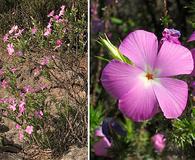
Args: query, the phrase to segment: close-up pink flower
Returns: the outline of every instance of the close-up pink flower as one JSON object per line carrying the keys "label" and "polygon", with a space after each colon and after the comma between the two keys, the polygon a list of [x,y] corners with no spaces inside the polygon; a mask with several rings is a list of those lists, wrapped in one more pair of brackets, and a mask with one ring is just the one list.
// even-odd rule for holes
{"label": "close-up pink flower", "polygon": [[113,60],[106,65],[102,72],[101,79],[102,84],[106,91],[118,100],[118,105],[119,109],[125,116],[137,121],[143,121],[151,118],[161,110],[166,118],[171,119],[181,116],[186,106],[188,95],[188,87],[187,83],[181,80],[172,77],[174,76],[191,73],[194,67],[192,55],[190,51],[183,46],[168,41],[164,41],[159,50],[159,47],[157,37],[153,33],[142,30],[138,30],[129,34],[122,42],[119,47],[120,54],[121,53],[132,61],[133,65],[128,64],[117,60]]}
{"label": "close-up pink flower", "polygon": [[64,16],[64,13],[65,5],[62,5],[61,8],[59,15],[60,16]]}
{"label": "close-up pink flower", "polygon": [[151,139],[154,147],[157,152],[162,152],[164,149],[166,145],[166,139],[164,135],[160,133],[158,133],[154,135]]}
{"label": "close-up pink flower", "polygon": [[12,53],[16,52],[14,51],[14,47],[12,43],[8,43],[10,44],[7,44],[7,49],[8,53],[10,56],[14,54]]}

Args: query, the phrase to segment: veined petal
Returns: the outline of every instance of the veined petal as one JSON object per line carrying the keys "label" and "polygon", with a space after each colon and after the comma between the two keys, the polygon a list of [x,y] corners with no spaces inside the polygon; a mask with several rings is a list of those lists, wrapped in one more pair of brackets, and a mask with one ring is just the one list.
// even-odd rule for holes
{"label": "veined petal", "polygon": [[155,68],[159,72],[158,76],[161,77],[173,76],[183,74],[190,74],[192,71],[194,66],[193,61],[192,55],[190,51],[191,50],[189,50],[181,45],[174,44],[167,41],[165,41],[161,47],[161,48],[157,57]]}
{"label": "veined petal", "polygon": [[[119,100],[119,108],[122,113],[126,116],[137,122],[149,119],[153,117],[158,111],[157,102],[152,86],[153,82],[153,80],[144,80],[140,77],[141,78],[137,80],[137,82],[130,91]],[[143,81],[148,81],[147,84],[148,85],[144,85],[145,82]]]}
{"label": "veined petal", "polygon": [[172,118],[176,118],[180,116],[184,110],[186,106],[188,94],[188,88],[187,84],[183,81],[171,78],[159,78],[158,80],[161,82],[155,83],[153,84],[153,88],[158,101],[161,109],[164,114],[165,117],[170,119]]}
{"label": "veined petal", "polygon": [[195,33],[194,31],[190,37],[189,36],[188,42],[195,41]]}
{"label": "veined petal", "polygon": [[191,74],[194,76],[195,76],[195,49],[194,47],[191,51],[193,58],[194,64],[194,68]]}
{"label": "veined petal", "polygon": [[140,75],[143,71],[138,68],[132,66],[128,64],[116,60],[112,60],[114,61],[109,62],[103,70],[102,73],[101,77],[101,81],[103,86],[106,90],[109,93],[113,96],[118,99],[129,91],[135,84],[137,80],[138,75]]}
{"label": "veined petal", "polygon": [[148,66],[152,68],[153,68],[155,60],[157,55],[158,47],[158,42],[157,38],[153,33],[142,30],[138,30],[129,34],[122,42],[119,47],[120,52],[127,57],[134,63],[139,67],[143,69],[145,71]]}

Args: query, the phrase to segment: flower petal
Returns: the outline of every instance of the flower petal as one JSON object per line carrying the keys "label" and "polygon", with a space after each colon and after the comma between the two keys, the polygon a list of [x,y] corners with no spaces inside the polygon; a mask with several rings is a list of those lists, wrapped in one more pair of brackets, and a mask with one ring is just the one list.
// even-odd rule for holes
{"label": "flower petal", "polygon": [[194,31],[190,37],[189,36],[188,42],[195,41],[195,33]]}
{"label": "flower petal", "polygon": [[195,49],[194,47],[191,51],[193,58],[194,64],[194,68],[191,74],[194,76],[195,76]]}
{"label": "flower petal", "polygon": [[138,30],[129,34],[122,42],[119,47],[120,52],[127,57],[134,63],[139,67],[145,70],[148,66],[152,68],[153,68],[155,60],[157,55],[158,47],[158,42],[157,38],[153,33],[142,30]]}
{"label": "flower petal", "polygon": [[98,142],[96,142],[93,147],[93,148],[95,152],[96,155],[98,156],[102,156],[107,157],[108,155],[108,150],[111,146],[111,144],[106,137],[101,138]]}
{"label": "flower petal", "polygon": [[116,60],[112,60],[114,61],[109,62],[103,70],[102,73],[101,77],[101,81],[103,86],[106,90],[109,93],[113,96],[118,99],[129,91],[132,87],[136,83],[138,75],[142,73],[143,71],[137,68],[122,62]]}
{"label": "flower petal", "polygon": [[187,84],[183,81],[171,78],[161,78],[157,79],[161,82],[155,83],[154,82],[153,88],[158,101],[161,109],[163,112],[165,117],[170,119],[172,118],[176,118],[180,116],[184,110],[186,106],[188,94],[188,88]]}
{"label": "flower petal", "polygon": [[147,85],[144,85],[144,82],[140,79],[138,79],[137,82],[131,90],[119,100],[119,108],[122,113],[126,116],[137,122],[149,119],[151,118],[157,113],[158,109],[157,104],[157,100],[154,93],[152,86],[153,82],[152,80],[146,80]]}
{"label": "flower petal", "polygon": [[186,48],[180,45],[174,44],[167,41],[165,41],[161,47],[161,48],[157,57],[155,68],[158,70],[159,74],[158,76],[160,77],[173,76],[183,74],[189,74],[192,72],[193,68],[193,60],[191,52]]}

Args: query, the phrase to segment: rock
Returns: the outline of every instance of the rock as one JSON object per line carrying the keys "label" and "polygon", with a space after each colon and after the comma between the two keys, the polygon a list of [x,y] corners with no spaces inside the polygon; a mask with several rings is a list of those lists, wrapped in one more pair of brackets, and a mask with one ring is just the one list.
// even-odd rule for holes
{"label": "rock", "polygon": [[79,148],[75,146],[74,146],[70,147],[70,148],[67,154],[63,156],[60,160],[87,160],[88,158],[87,159],[88,155],[87,153],[88,151],[87,147]]}
{"label": "rock", "polygon": [[14,153],[4,152],[5,153],[0,153],[0,160],[24,160],[24,158],[23,157],[19,155]]}

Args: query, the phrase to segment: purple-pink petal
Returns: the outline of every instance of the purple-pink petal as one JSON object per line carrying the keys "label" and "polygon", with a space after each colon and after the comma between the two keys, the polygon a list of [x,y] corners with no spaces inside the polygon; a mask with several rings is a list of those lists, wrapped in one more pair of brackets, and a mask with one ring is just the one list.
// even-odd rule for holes
{"label": "purple-pink petal", "polygon": [[195,39],[195,30],[190,37],[189,36],[188,42],[194,41]]}
{"label": "purple-pink petal", "polygon": [[94,151],[97,156],[101,156],[108,157],[108,150],[111,146],[111,144],[106,137],[101,138],[98,142],[96,142],[93,146]]}
{"label": "purple-pink petal", "polygon": [[165,41],[161,47],[156,60],[155,68],[159,73],[158,77],[162,77],[173,76],[183,74],[190,74],[192,71],[194,66],[193,64],[193,60],[191,52],[186,48],[180,45],[174,44],[167,41]]}
{"label": "purple-pink petal", "polygon": [[195,76],[195,49],[194,47],[191,51],[193,58],[194,64],[194,68],[191,74],[194,76]]}
{"label": "purple-pink petal", "polygon": [[128,57],[135,65],[143,69],[144,71],[149,65],[149,67],[153,68],[155,60],[157,55],[158,47],[158,42],[157,38],[153,33],[142,30],[138,30],[129,34],[122,42],[119,47],[120,52],[124,55]]}
{"label": "purple-pink petal", "polygon": [[144,77],[141,78],[145,78],[145,80],[140,78],[141,79],[137,79],[137,83],[133,86],[131,86],[132,88],[130,91],[119,100],[119,108],[122,113],[126,116],[132,119],[137,122],[149,119],[153,117],[158,111],[157,100],[154,92],[152,86],[153,81],[149,80],[148,80]]}
{"label": "purple-pink petal", "polygon": [[159,78],[157,82],[153,84],[153,88],[158,101],[161,109],[165,117],[170,119],[179,117],[183,112],[186,106],[188,94],[188,88],[187,84],[183,81],[171,78]]}
{"label": "purple-pink petal", "polygon": [[113,96],[118,99],[129,91],[137,82],[137,77],[143,72],[141,69],[137,68],[125,63],[116,60],[112,60],[114,61],[109,62],[109,64],[103,69],[101,77],[101,81],[103,86],[106,90],[109,93]]}

